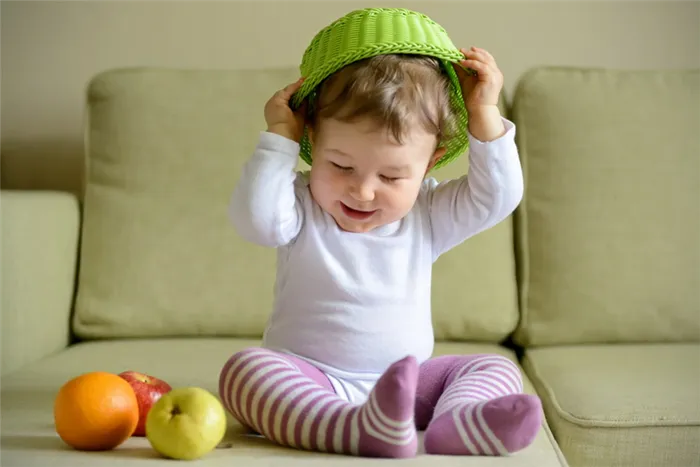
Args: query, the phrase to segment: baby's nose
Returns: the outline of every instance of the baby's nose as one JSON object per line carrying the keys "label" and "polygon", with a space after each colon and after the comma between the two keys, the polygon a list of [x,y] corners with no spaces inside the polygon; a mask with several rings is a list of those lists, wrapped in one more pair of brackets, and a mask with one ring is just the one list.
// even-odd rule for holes
{"label": "baby's nose", "polygon": [[352,197],[356,200],[362,202],[366,202],[374,200],[374,191],[370,183],[365,182],[361,182],[356,184],[351,192]]}

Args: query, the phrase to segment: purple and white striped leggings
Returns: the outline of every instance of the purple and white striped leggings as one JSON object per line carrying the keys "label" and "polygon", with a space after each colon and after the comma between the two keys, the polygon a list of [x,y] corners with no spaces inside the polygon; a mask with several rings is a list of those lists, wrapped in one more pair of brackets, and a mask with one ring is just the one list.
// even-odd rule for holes
{"label": "purple and white striped leggings", "polygon": [[325,374],[307,362],[289,355],[261,348],[250,348],[234,354],[227,362],[220,373],[219,392],[225,407],[243,425],[277,443],[291,448],[360,456],[402,458],[415,456],[417,452],[417,430],[425,430],[424,447],[427,454],[476,455],[503,456],[524,449],[534,441],[542,422],[542,409],[540,401],[535,395],[524,394],[520,370],[511,360],[498,355],[442,356],[430,359],[420,365],[410,356],[394,363],[380,378],[364,404],[352,404],[337,396]]}

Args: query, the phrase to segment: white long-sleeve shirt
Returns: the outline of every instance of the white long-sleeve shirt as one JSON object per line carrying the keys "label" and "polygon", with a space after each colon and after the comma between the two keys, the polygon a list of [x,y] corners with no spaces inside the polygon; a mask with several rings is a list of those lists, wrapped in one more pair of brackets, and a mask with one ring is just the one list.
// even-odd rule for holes
{"label": "white long-sleeve shirt", "polygon": [[474,235],[495,225],[511,214],[520,202],[523,192],[523,177],[515,140],[515,125],[504,118],[506,134],[492,142],[481,142],[470,135],[469,172],[460,178],[439,183],[433,178],[425,178],[413,209],[403,219],[366,233],[352,233],[341,230],[330,215],[323,211],[310,194],[307,174],[295,172],[299,151],[299,144],[275,134],[262,132],[255,151],[245,166],[232,196],[230,217],[238,233],[249,242],[277,248],[277,273],[274,305],[263,339],[264,347],[291,353],[306,359],[328,374],[343,378],[380,375],[390,364],[408,355],[414,355],[421,363],[432,355],[434,340],[431,315],[431,274],[433,262],[442,254]]}

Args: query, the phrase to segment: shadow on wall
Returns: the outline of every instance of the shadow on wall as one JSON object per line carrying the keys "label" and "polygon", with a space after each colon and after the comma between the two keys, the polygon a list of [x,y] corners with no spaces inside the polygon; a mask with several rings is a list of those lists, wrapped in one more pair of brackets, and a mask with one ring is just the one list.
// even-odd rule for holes
{"label": "shadow on wall", "polygon": [[23,189],[67,191],[78,195],[82,193],[82,183],[84,170],[83,163],[83,142],[79,140],[41,140],[29,142],[23,142],[3,141],[0,159],[0,182],[3,189]]}

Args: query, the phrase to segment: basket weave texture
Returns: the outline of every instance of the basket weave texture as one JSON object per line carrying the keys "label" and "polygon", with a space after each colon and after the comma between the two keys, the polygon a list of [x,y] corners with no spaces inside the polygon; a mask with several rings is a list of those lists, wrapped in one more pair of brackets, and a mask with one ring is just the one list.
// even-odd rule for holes
{"label": "basket weave texture", "polygon": [[[367,8],[353,11],[338,19],[317,33],[305,51],[300,66],[301,76],[305,77],[305,81],[289,102],[294,110],[305,100],[313,101],[318,87],[327,77],[347,65],[360,60],[383,54],[411,54],[431,56],[439,59],[451,85],[450,97],[457,111],[459,130],[454,138],[446,143],[446,153],[436,164],[434,170],[454,160],[468,149],[467,126],[468,117],[462,95],[460,83],[452,65],[465,58],[452,42],[444,28],[422,13],[402,8]],[[300,142],[300,157],[311,165],[311,144],[306,130]]]}

